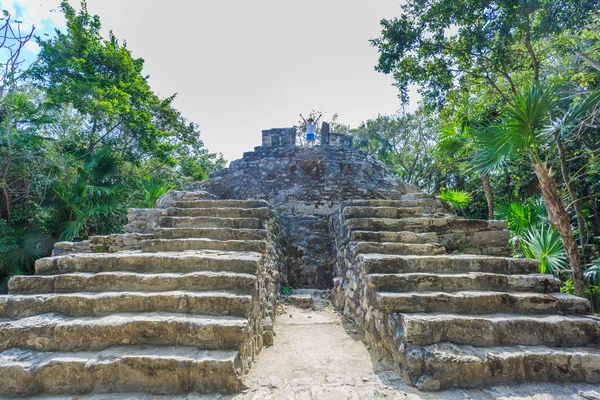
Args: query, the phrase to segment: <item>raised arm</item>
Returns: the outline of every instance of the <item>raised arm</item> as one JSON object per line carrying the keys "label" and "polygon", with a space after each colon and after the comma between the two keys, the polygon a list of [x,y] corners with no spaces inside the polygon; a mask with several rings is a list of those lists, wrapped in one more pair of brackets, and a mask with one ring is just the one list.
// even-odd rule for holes
{"label": "raised arm", "polygon": [[318,122],[322,115],[320,114],[317,118],[314,123],[315,123],[316,126]]}
{"label": "raised arm", "polygon": [[302,119],[306,125],[306,123],[307,123],[305,119],[302,115],[303,114],[299,114]]}

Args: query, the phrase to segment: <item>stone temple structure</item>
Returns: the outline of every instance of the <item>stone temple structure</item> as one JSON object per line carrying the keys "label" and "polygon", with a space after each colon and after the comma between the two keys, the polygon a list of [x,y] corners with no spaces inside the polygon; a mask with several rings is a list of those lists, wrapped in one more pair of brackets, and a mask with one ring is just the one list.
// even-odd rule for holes
{"label": "stone temple structure", "polygon": [[461,219],[437,199],[395,178],[372,155],[352,149],[351,137],[330,132],[318,147],[296,147],[294,129],[263,130],[262,145],[187,191],[171,191],[159,200],[155,209],[130,209],[124,234],[92,237],[84,242],[56,244],[53,256],[36,261],[36,275],[13,277],[9,283],[10,295],[0,296],[0,397],[138,392],[159,394],[236,392],[244,387],[241,380],[264,345],[277,345],[272,329],[281,287],[331,288],[335,306],[358,324],[366,344],[393,361],[401,378],[422,390],[438,390],[451,387],[467,388],[532,381],[600,383],[600,319],[589,314],[588,300],[560,293],[558,279],[537,273],[536,261],[511,258],[505,222]]}

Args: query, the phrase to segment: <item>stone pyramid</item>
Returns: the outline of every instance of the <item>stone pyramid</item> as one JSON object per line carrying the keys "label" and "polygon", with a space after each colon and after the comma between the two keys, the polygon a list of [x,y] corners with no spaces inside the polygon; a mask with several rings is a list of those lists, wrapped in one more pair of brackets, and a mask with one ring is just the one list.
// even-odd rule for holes
{"label": "stone pyramid", "polygon": [[405,381],[423,390],[543,381],[600,383],[600,319],[589,314],[589,301],[560,293],[558,279],[537,273],[536,261],[511,258],[505,222],[460,219],[438,200],[393,177],[383,164],[367,153],[353,150],[350,136],[330,133],[318,147],[296,147],[294,129],[263,130],[263,145],[186,191],[171,191],[160,199],[155,209],[130,209],[124,234],[91,237],[88,241],[56,243],[53,256],[36,261],[36,275],[12,277],[8,295],[0,296],[0,396],[73,395],[92,393],[144,393],[148,394],[229,393],[243,389],[242,377],[265,344],[278,346],[271,330],[281,287],[332,289],[334,304],[358,324],[367,343],[394,363]]}

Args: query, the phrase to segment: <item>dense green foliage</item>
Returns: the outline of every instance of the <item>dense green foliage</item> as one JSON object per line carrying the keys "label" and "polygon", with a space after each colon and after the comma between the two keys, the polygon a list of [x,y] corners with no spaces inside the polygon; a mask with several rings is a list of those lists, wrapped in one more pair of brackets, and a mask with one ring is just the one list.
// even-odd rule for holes
{"label": "dense green foliage", "polygon": [[421,114],[416,114],[403,117],[395,116],[379,116],[362,124],[358,128],[353,130],[355,146],[360,149],[374,153],[403,180],[416,185],[428,191],[435,191],[436,181],[436,172],[431,167],[433,159],[431,149],[435,144],[437,124],[435,120],[432,120]]}
{"label": "dense green foliage", "polygon": [[206,178],[210,172],[223,166],[225,160],[204,148],[197,125],[189,122],[173,107],[174,95],[163,99],[153,92],[143,71],[144,60],[132,56],[125,43],[121,44],[111,32],[107,41],[100,34],[100,17],[89,15],[84,1],[80,12],[76,12],[66,1],[60,7],[67,20],[66,30],[44,38],[36,38],[41,49],[36,63],[27,62],[20,51],[28,40],[33,40],[31,33],[21,35],[7,13],[1,21],[0,33],[4,34],[3,57],[9,53],[10,58],[1,60],[4,73],[0,90],[0,252],[0,292],[6,290],[7,277],[13,274],[32,273],[35,259],[48,255],[56,240],[82,240],[90,235],[119,232],[125,220],[127,207],[152,207],[160,195],[175,186],[184,188],[189,183]]}
{"label": "dense green foliage", "polygon": [[467,207],[472,200],[472,196],[469,192],[461,191],[462,190],[442,189],[438,194],[441,200],[447,203],[455,210],[461,210]]}
{"label": "dense green foliage", "polygon": [[[563,279],[565,292],[599,293],[600,277],[600,50],[600,0],[406,0],[399,8],[398,15],[382,21],[382,34],[371,42],[380,51],[376,70],[393,76],[402,102],[407,103],[410,85],[416,85],[423,99],[414,113],[374,118],[351,130],[356,147],[377,155],[400,178],[442,198],[466,218],[499,218],[508,220],[515,255],[540,259],[540,272],[552,272]],[[93,234],[119,231],[128,206],[152,207],[164,191],[206,178],[209,172],[223,165],[223,159],[204,148],[197,125],[189,122],[173,107],[175,95],[163,99],[153,92],[143,71],[144,59],[133,57],[126,44],[110,33],[108,39],[102,38],[100,18],[89,14],[84,1],[78,13],[65,1],[60,7],[67,20],[67,30],[37,41],[41,49],[38,61],[29,68],[19,53],[33,33],[14,33],[9,14],[0,21],[0,32],[5,38],[0,94],[0,291],[11,273],[31,273],[34,260],[47,254],[55,240],[79,240]],[[334,120],[332,131],[348,129]],[[309,114],[314,117],[322,113],[314,110]]]}
{"label": "dense green foliage", "polygon": [[[600,113],[600,0],[520,0],[516,1],[442,0],[421,1],[409,0],[399,7],[398,17],[383,20],[381,36],[371,41],[380,54],[376,70],[393,76],[402,101],[408,101],[409,85],[416,85],[422,97],[416,114],[397,117],[378,117],[355,130],[358,146],[376,154],[403,178],[403,165],[425,162],[412,170],[411,182],[426,190],[452,197],[450,193],[472,193],[473,199],[461,210],[470,218],[498,217],[508,219],[516,255],[540,258],[542,270],[554,272],[564,278],[566,290],[583,294],[583,280],[595,284],[600,241],[600,217],[598,212],[600,192],[600,125],[597,117]],[[417,142],[425,152],[411,151],[403,153],[400,160],[390,156],[389,148],[411,148]],[[411,126],[407,122],[418,117],[428,129]],[[565,259],[575,279],[564,273]]]}

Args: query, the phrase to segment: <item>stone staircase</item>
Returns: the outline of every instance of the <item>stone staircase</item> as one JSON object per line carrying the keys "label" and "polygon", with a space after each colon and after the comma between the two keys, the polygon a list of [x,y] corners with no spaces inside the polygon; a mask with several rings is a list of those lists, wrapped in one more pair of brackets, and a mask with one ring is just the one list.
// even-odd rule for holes
{"label": "stone staircase", "polygon": [[361,327],[366,342],[382,354],[391,358],[406,381],[422,390],[436,390],[454,387],[472,388],[490,385],[535,381],[565,381],[600,382],[600,318],[589,315],[589,301],[559,292],[560,281],[550,275],[537,274],[537,261],[509,258],[508,233],[504,222],[460,219],[448,213],[436,199],[424,194],[406,194],[399,200],[364,200],[343,202],[333,215],[331,231],[337,258],[337,266],[333,298],[336,306]]}
{"label": "stone staircase", "polygon": [[130,223],[127,229],[135,233],[93,237],[83,243],[57,243],[54,256],[36,261],[36,275],[13,277],[9,284],[10,295],[0,296],[0,396],[27,396],[39,394],[66,394],[139,392],[157,394],[235,392],[242,388],[241,377],[263,345],[272,343],[272,321],[277,295],[279,249],[276,238],[278,224],[266,202],[215,200],[207,193],[171,192],[159,201],[160,209],[130,210]]}

